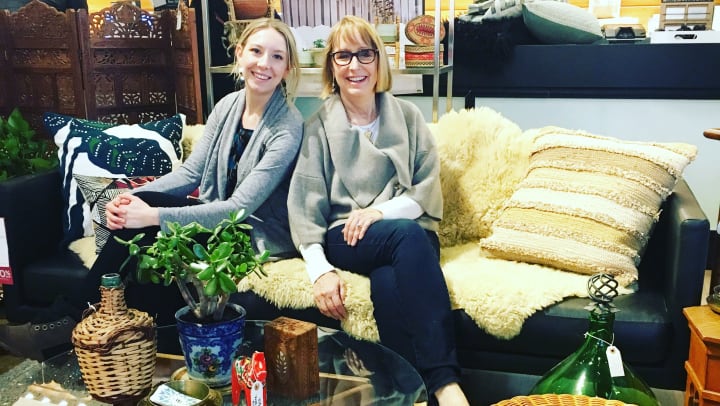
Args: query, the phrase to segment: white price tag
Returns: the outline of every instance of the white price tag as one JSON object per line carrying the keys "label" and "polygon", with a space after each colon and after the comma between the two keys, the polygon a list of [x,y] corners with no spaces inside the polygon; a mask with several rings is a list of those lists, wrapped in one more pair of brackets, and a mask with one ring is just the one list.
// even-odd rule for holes
{"label": "white price tag", "polygon": [[620,377],[624,376],[624,368],[622,360],[620,350],[616,347],[611,345],[607,348],[606,353],[607,358],[611,377]]}
{"label": "white price tag", "polygon": [[251,406],[265,406],[263,393],[264,389],[263,384],[259,381],[255,381],[252,386],[250,395],[251,401]]}

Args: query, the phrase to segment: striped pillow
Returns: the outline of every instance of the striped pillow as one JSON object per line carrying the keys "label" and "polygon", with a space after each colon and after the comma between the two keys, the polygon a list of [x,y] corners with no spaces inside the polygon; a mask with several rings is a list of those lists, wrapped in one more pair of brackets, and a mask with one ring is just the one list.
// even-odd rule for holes
{"label": "striped pillow", "polygon": [[690,144],[631,142],[554,127],[546,127],[538,130],[527,175],[507,202],[502,213],[493,224],[491,236],[480,241],[480,246],[490,254],[499,258],[546,265],[565,270],[586,274],[602,272],[612,274],[624,286],[637,279],[637,266],[654,224],[658,218],[661,204],[672,191],[683,170],[696,156],[697,148]]}

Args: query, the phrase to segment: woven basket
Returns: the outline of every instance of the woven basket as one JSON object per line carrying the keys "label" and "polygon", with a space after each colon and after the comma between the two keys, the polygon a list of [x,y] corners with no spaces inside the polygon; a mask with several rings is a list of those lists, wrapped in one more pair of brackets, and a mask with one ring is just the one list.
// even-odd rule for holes
{"label": "woven basket", "polygon": [[73,331],[72,340],[77,356],[84,383],[89,393],[97,400],[108,403],[116,403],[143,397],[148,394],[152,386],[156,357],[155,325],[153,320],[147,313],[127,308],[124,297],[124,288],[109,288],[101,287],[101,303],[94,306],[98,311],[86,312]]}
{"label": "woven basket", "polygon": [[[406,67],[434,67],[434,46],[414,45],[405,45],[405,63]],[[440,51],[439,53],[440,65],[442,65],[444,50],[443,44],[440,44]]]}
{"label": "woven basket", "polygon": [[[238,19],[236,18],[232,0],[224,0],[228,8],[228,21],[224,22],[225,37],[227,42],[224,44],[227,49],[235,46],[244,30],[255,19]],[[266,14],[258,18],[266,17],[270,18],[274,16],[274,9],[270,3],[268,3],[265,13]]]}
{"label": "woven basket", "polygon": [[493,406],[623,406],[627,404],[617,400],[609,400],[597,397],[591,397],[583,395],[557,394],[543,394],[539,395],[519,396],[498,402]]}

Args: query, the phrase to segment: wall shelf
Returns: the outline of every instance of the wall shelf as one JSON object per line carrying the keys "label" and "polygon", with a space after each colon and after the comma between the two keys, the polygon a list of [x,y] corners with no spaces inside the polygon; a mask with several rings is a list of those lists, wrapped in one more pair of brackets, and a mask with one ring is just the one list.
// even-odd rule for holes
{"label": "wall shelf", "polygon": [[[398,82],[394,89],[399,89],[400,94],[422,93],[422,76],[432,76],[432,98],[432,121],[437,123],[439,114],[440,80],[441,75],[447,75],[446,96],[446,112],[452,110],[452,95],[454,47],[454,18],[449,19],[447,55],[448,64],[444,64],[440,59],[440,28],[442,24],[440,12],[434,15],[435,23],[434,66],[430,67],[393,69],[393,80]],[[203,30],[204,72],[204,78],[206,86],[206,103],[208,114],[214,106],[215,100],[213,86],[213,74],[229,74],[232,70],[232,65],[216,66],[211,65],[209,30]],[[318,81],[321,73],[321,68],[301,68],[301,86],[303,80],[308,80],[312,83]],[[204,27],[209,27],[208,6],[208,0],[201,0],[202,22]],[[454,16],[454,0],[449,0],[450,15]],[[441,0],[435,0],[435,10],[440,10]],[[304,95],[301,91],[300,96],[314,96],[309,91]],[[319,94],[319,90],[315,95]]]}

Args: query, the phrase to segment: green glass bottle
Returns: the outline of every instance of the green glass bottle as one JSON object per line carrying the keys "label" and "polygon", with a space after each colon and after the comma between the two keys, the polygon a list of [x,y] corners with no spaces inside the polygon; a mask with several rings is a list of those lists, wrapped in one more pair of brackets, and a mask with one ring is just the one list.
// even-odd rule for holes
{"label": "green glass bottle", "polygon": [[633,372],[631,368],[622,362],[620,352],[613,344],[614,339],[613,326],[615,318],[614,311],[606,296],[599,301],[592,291],[590,296],[598,303],[590,309],[589,326],[584,343],[574,352],[546,373],[531,390],[530,394],[574,394],[592,396],[616,400],[641,406],[655,406],[659,404],[653,392],[640,376]]}

